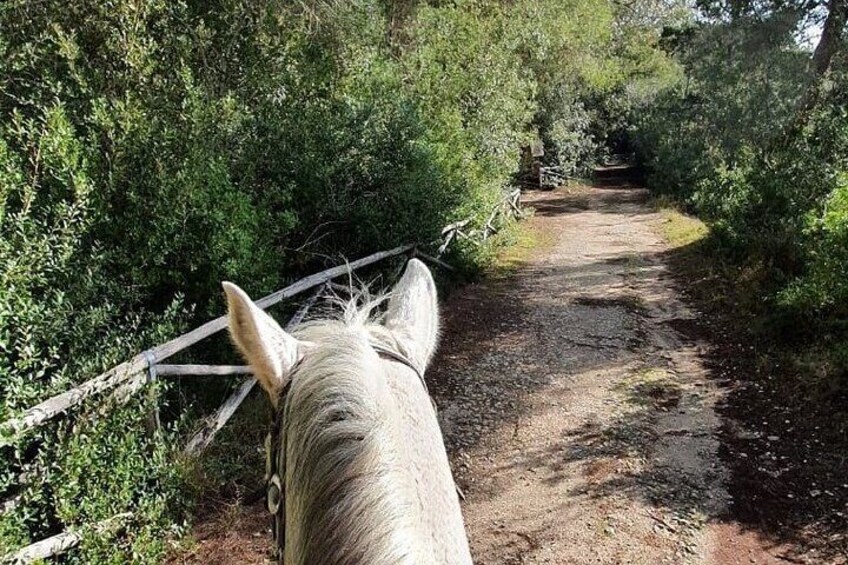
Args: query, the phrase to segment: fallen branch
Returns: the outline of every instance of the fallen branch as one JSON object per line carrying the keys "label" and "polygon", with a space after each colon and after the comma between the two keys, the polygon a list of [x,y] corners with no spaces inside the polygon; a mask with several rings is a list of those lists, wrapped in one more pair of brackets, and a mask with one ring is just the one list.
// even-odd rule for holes
{"label": "fallen branch", "polygon": [[[83,532],[70,530],[36,542],[23,548],[12,554],[4,555],[0,562],[20,565],[33,563],[66,552],[80,544],[83,538]],[[133,516],[132,512],[125,512],[102,521],[93,526],[94,533],[101,535],[114,530]]]}

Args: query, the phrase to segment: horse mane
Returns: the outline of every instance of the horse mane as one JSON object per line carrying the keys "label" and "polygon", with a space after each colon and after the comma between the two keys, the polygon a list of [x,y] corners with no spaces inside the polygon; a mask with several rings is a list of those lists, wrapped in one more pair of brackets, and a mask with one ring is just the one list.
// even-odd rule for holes
{"label": "horse mane", "polygon": [[405,466],[400,431],[391,425],[391,412],[396,409],[387,382],[390,372],[397,369],[381,362],[369,344],[372,340],[396,349],[400,346],[379,322],[378,308],[386,299],[385,294],[372,298],[365,292],[356,293],[350,301],[335,301],[343,307],[337,319],[307,322],[293,332],[297,339],[315,344],[292,376],[293,381],[284,405],[283,435],[286,451],[286,563],[293,565],[350,565],[363,563],[398,564],[430,562],[433,558],[421,543],[420,501]]}

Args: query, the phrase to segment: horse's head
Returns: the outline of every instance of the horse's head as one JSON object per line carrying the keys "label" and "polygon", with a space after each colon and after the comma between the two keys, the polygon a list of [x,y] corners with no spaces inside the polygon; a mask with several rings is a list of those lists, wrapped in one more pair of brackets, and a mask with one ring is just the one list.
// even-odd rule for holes
{"label": "horse's head", "polygon": [[[435,350],[438,330],[437,296],[433,277],[424,264],[414,258],[389,296],[385,314],[375,319],[370,313],[381,300],[347,308],[343,320],[313,321],[287,333],[234,284],[223,283],[228,298],[230,330],[234,341],[253,368],[255,376],[277,406],[277,420],[268,445],[269,508],[275,515],[275,536],[286,564],[396,563],[471,564],[459,506],[435,411],[423,382],[423,373]],[[285,493],[285,504],[279,502],[279,492]]]}
{"label": "horse's head", "polygon": [[[276,404],[280,392],[289,380],[292,370],[317,344],[299,340],[282,329],[278,323],[255,304],[244,291],[232,283],[224,282],[223,286],[227,296],[230,332],[235,343],[253,369],[257,380]],[[436,288],[430,271],[420,260],[412,259],[408,263],[403,276],[390,294],[387,311],[382,320],[383,327],[411,361],[422,371],[428,364],[436,347],[438,330],[438,309]]]}

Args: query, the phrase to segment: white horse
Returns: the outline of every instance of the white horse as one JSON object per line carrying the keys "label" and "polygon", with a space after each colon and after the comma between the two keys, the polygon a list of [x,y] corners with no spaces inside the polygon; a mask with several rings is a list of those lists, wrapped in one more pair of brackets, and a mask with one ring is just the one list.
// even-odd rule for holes
{"label": "white horse", "polygon": [[341,320],[306,323],[289,335],[234,284],[223,283],[228,299],[230,331],[234,341],[252,367],[257,380],[283,415],[280,436],[285,459],[284,562],[288,565],[314,565],[471,564],[471,558],[457,495],[435,411],[421,377],[436,348],[438,329],[437,295],[431,273],[423,263],[413,258],[389,298],[387,312],[378,320],[372,319],[375,302],[359,307],[352,303]]}

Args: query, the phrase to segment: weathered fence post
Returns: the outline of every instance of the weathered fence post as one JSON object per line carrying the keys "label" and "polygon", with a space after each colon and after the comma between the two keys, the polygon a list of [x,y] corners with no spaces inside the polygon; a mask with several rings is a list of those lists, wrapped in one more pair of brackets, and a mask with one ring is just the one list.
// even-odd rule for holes
{"label": "weathered fence post", "polygon": [[147,375],[147,381],[148,393],[147,398],[151,405],[151,409],[148,415],[147,422],[148,431],[152,437],[158,434],[161,428],[160,412],[159,407],[159,392],[157,386],[158,375],[155,354],[150,350],[146,350],[143,354],[148,362]]}

